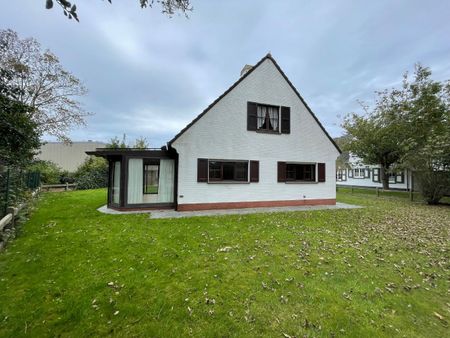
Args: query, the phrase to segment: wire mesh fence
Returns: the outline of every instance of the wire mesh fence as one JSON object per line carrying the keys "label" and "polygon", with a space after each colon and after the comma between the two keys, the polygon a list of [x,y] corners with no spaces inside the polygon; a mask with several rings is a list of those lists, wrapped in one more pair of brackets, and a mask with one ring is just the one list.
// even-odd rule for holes
{"label": "wire mesh fence", "polygon": [[0,219],[7,214],[8,207],[15,206],[21,203],[28,197],[31,192],[40,186],[40,172],[32,172],[21,170],[20,168],[8,167],[3,167],[0,171]]}

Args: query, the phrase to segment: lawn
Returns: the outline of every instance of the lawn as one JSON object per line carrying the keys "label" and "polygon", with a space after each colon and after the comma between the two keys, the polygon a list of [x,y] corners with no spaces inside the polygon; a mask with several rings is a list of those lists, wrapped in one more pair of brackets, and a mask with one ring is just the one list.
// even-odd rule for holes
{"label": "lawn", "polygon": [[431,206],[409,202],[406,198],[380,197],[339,192],[338,201],[362,205],[363,209],[319,211],[152,220],[146,215],[104,215],[95,210],[106,201],[105,190],[44,193],[29,221],[23,226],[19,235],[0,255],[0,337],[36,336],[67,336],[74,337],[107,335],[155,337],[206,336],[337,337],[392,337],[449,337],[450,307],[449,239],[450,211],[449,206]]}

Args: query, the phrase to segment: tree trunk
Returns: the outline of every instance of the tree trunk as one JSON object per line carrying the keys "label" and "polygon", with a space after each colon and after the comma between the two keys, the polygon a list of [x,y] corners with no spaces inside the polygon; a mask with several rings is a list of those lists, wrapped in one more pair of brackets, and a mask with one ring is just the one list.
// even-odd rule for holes
{"label": "tree trunk", "polygon": [[387,169],[386,171],[385,165],[381,164],[380,167],[380,175],[382,183],[383,190],[388,190],[389,188],[389,176],[387,173]]}

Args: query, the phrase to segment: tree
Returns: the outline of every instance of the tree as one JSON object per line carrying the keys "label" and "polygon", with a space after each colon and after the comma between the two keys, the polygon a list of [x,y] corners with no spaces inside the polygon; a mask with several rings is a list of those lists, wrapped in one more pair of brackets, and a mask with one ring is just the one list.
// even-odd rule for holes
{"label": "tree", "polygon": [[67,132],[74,126],[84,125],[87,112],[83,110],[82,105],[77,99],[87,93],[86,89],[78,78],[63,68],[56,56],[48,50],[43,51],[40,44],[33,38],[20,39],[16,32],[9,30],[0,30],[0,67],[10,72],[14,75],[9,79],[7,85],[19,89],[15,99],[33,109],[30,113],[30,117],[37,125],[39,133],[45,133],[55,136],[64,141],[68,141]]}
{"label": "tree", "polygon": [[[176,12],[180,12],[187,16],[187,11],[192,11],[192,7],[190,4],[190,0],[139,0],[141,8],[152,7],[156,3],[160,5],[162,13],[171,16]],[[77,5],[73,4],[66,0],[46,0],[46,9],[52,9],[55,1],[63,10],[64,15],[70,19],[74,19],[79,22],[77,11]],[[109,3],[112,3],[112,0],[108,0]]]}
{"label": "tree", "polygon": [[[379,165],[380,167],[380,177],[383,185],[383,189],[389,189],[389,171],[393,169],[393,165],[397,163],[401,157],[400,148],[400,144],[402,136],[397,125],[386,123],[385,118],[385,112],[381,106],[379,101],[374,109],[369,112],[367,106],[362,106],[367,113],[367,116],[360,116],[354,113],[346,117],[342,126],[347,131],[348,139],[343,148],[361,158],[365,163]],[[380,93],[382,101],[385,97]]]}
{"label": "tree", "polygon": [[40,145],[40,135],[37,129],[36,123],[31,120],[29,116],[33,111],[32,108],[14,99],[18,92],[15,88],[12,88],[5,83],[12,77],[11,73],[0,68],[0,163],[8,165],[23,165],[32,159]]}
{"label": "tree", "polygon": [[414,75],[414,81],[410,82],[406,73],[403,82],[402,91],[399,95],[402,99],[402,107],[401,122],[407,132],[407,136],[402,143],[402,155],[401,163],[405,166],[413,169],[421,192],[429,204],[437,204],[445,193],[450,193],[450,81],[441,82],[431,79],[432,73],[430,69],[417,63]]}
{"label": "tree", "polygon": [[440,82],[431,79],[431,70],[417,63],[413,79],[409,78],[408,73],[404,73],[402,87],[378,92],[378,98],[373,109],[369,111],[368,107],[364,107],[367,114],[363,117],[355,114],[346,117],[343,126],[350,137],[350,141],[345,148],[356,154],[369,164],[379,164],[381,168],[381,177],[383,181],[383,188],[388,188],[388,178],[385,172],[398,168],[410,168],[416,172],[420,189],[429,203],[437,203],[449,186],[450,178],[450,81]]}

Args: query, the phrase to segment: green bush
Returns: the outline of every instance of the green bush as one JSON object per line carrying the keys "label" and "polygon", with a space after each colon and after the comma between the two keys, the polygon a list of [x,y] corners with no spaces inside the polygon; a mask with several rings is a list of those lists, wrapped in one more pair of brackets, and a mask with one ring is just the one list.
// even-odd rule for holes
{"label": "green bush", "polygon": [[108,163],[105,159],[96,157],[91,156],[86,159],[84,163],[80,165],[74,175],[75,181],[77,185],[77,189],[83,190],[90,189],[95,189],[100,188],[107,187],[108,179]]}
{"label": "green bush", "polygon": [[26,169],[29,171],[36,172],[34,171],[40,172],[41,182],[43,184],[59,184],[63,172],[61,168],[53,162],[49,161],[40,160],[36,160]]}
{"label": "green bush", "polygon": [[415,177],[417,178],[419,189],[427,203],[430,204],[438,204],[439,202],[445,195],[450,193],[450,172],[429,170],[427,171],[419,171],[415,173]]}

